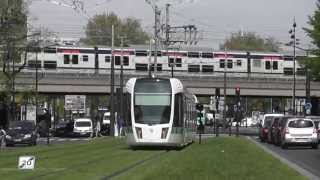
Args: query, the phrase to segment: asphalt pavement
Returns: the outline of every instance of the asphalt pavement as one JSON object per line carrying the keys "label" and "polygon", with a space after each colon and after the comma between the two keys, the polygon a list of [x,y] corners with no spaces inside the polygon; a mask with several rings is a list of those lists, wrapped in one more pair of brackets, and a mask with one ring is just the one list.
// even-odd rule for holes
{"label": "asphalt pavement", "polygon": [[291,146],[290,145],[288,149],[282,149],[281,147],[266,143],[261,143],[258,137],[252,136],[254,137],[248,137],[252,140],[266,151],[271,154],[275,157],[279,159],[283,162],[287,164],[291,167],[295,169],[300,173],[306,176],[310,179],[315,180],[319,180],[320,178],[320,149],[312,149],[311,146]]}

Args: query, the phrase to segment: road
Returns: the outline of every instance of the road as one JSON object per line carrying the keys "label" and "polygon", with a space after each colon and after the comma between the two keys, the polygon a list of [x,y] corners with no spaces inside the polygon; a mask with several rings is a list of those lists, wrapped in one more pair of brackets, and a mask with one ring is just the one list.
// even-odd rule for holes
{"label": "road", "polygon": [[320,178],[320,149],[312,149],[311,147],[307,147],[299,146],[290,147],[287,149],[283,149],[278,146],[272,145],[274,144],[262,143],[260,142],[258,137],[252,137],[252,139],[258,142],[263,146],[274,152],[284,158],[292,162],[306,170],[310,172],[316,176]]}

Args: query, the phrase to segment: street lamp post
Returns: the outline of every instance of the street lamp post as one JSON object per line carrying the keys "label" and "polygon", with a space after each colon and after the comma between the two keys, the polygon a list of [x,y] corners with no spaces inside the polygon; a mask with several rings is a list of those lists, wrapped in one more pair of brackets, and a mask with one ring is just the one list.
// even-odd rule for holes
{"label": "street lamp post", "polygon": [[288,32],[292,35],[290,37],[292,40],[293,41],[289,42],[293,44],[293,90],[292,103],[292,107],[293,113],[295,116],[296,112],[296,102],[295,104],[296,98],[296,46],[298,38],[297,40],[296,37],[296,25],[297,27],[295,20],[295,18],[292,26],[294,28],[292,29]]}

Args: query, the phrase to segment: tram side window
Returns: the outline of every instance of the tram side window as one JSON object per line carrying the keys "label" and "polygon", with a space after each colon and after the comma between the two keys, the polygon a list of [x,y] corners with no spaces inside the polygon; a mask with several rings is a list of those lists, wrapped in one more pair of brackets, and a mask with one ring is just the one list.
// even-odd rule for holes
{"label": "tram side window", "polygon": [[78,55],[72,55],[72,64],[78,64]]}
{"label": "tram side window", "polygon": [[174,115],[173,126],[176,127],[181,127],[183,124],[183,97],[181,93],[180,94],[176,94],[175,97]]}
{"label": "tram side window", "polygon": [[273,61],[273,68],[274,70],[278,70],[278,61]]}
{"label": "tram side window", "polygon": [[70,55],[66,55],[65,53],[64,58],[64,64],[70,64]]}
{"label": "tram side window", "polygon": [[175,103],[174,107],[174,111],[173,126],[176,127],[180,127],[181,125],[179,120],[180,118],[180,114],[179,110],[180,112],[179,106],[180,102],[181,94],[177,94],[176,93],[175,98],[174,104]]}
{"label": "tram side window", "polygon": [[271,65],[270,61],[265,61],[265,69],[267,70],[271,69]]}
{"label": "tram side window", "polygon": [[126,118],[126,120],[125,118],[126,124],[127,126],[131,126],[132,125],[131,118],[131,95],[130,93],[126,93],[125,95],[126,99],[126,108],[127,106],[126,111],[126,115],[127,113]]}

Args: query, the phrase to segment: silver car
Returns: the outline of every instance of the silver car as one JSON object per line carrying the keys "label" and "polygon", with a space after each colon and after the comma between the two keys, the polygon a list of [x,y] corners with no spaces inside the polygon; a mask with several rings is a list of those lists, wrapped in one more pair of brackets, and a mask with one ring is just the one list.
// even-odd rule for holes
{"label": "silver car", "polygon": [[285,149],[290,145],[311,145],[313,149],[317,149],[318,147],[318,143],[317,130],[314,123],[311,119],[294,117],[292,118],[288,118],[282,125],[284,126],[283,131],[281,134],[281,146],[284,150]]}

